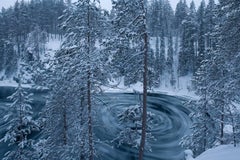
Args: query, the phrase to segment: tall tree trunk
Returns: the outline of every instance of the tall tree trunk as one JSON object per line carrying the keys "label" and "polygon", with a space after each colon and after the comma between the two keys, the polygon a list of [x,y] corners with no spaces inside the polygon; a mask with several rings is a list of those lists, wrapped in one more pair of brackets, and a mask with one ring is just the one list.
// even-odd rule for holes
{"label": "tall tree trunk", "polygon": [[91,108],[92,110],[91,101],[91,85],[90,76],[91,74],[89,70],[88,75],[87,89],[88,103],[88,130],[89,146],[89,160],[93,160],[94,153],[93,150],[93,142],[92,127],[92,123]]}
{"label": "tall tree trunk", "polygon": [[87,88],[87,95],[88,103],[87,101],[88,107],[88,129],[89,147],[89,160],[93,160],[94,156],[93,142],[92,127],[92,118],[91,114],[92,110],[91,93],[91,66],[90,62],[91,46],[91,34],[90,29],[91,31],[90,20],[90,1],[88,1],[88,12],[87,23],[88,29],[87,40],[88,60],[88,67]]}
{"label": "tall tree trunk", "polygon": [[[23,100],[24,98],[22,94],[20,93],[23,92],[22,83],[22,75],[19,74],[18,78],[19,78],[18,86],[19,98],[19,125],[18,127],[19,131],[23,129],[24,124],[23,123],[24,112],[23,107],[24,100]],[[22,147],[18,147],[19,149],[19,160],[20,160],[24,159],[22,157],[23,153],[23,149]],[[22,132],[21,131],[19,139],[19,143],[22,143],[24,140],[24,133]]]}
{"label": "tall tree trunk", "polygon": [[234,146],[235,148],[237,144],[236,135],[236,127],[234,119],[234,117],[231,110],[228,112],[230,112],[230,116],[233,129],[232,127],[233,136],[233,140]]}
{"label": "tall tree trunk", "polygon": [[[205,120],[204,127],[204,136],[203,147],[203,151],[206,151],[207,147],[207,133],[208,129],[207,127],[207,123],[209,123],[208,121],[208,117],[207,102],[207,91],[208,90],[204,89],[204,107],[203,105],[204,109],[204,120],[205,118],[204,122]],[[204,87],[208,87],[207,86],[206,78],[204,80]],[[205,78],[207,75],[206,74],[206,70],[204,66],[204,71],[203,71],[204,73]]]}
{"label": "tall tree trunk", "polygon": [[148,36],[146,22],[146,10],[144,2],[144,0],[141,0],[141,5],[143,12],[144,25],[143,32],[144,32],[143,37],[144,44],[143,49],[144,66],[143,79],[143,104],[142,123],[142,130],[140,146],[139,151],[139,158],[137,159],[141,160],[143,159],[145,144],[146,137],[147,115],[147,68],[148,48]]}
{"label": "tall tree trunk", "polygon": [[64,123],[63,130],[63,141],[64,145],[67,145],[67,115],[65,103],[64,105],[63,103],[64,107],[63,110],[64,108],[63,115],[63,119]]}
{"label": "tall tree trunk", "polygon": [[[85,158],[85,154],[84,150],[85,152],[84,146],[85,148],[85,138],[86,134],[85,130],[81,130],[82,133],[81,134],[80,149],[80,160],[84,160]],[[84,96],[81,96],[81,100],[80,111],[80,119],[81,119],[80,123],[80,127],[83,128],[84,126],[85,121],[84,110]]]}
{"label": "tall tree trunk", "polygon": [[220,144],[223,144],[224,142],[223,137],[224,139],[224,104],[223,102],[221,109],[221,117],[220,122],[221,120],[220,125],[221,128],[220,129]]}
{"label": "tall tree trunk", "polygon": [[[208,115],[207,117],[208,114],[207,109],[207,105],[206,107],[207,103],[206,105],[207,102],[205,102],[204,105],[204,116],[205,120],[204,127],[204,134],[203,147],[203,151],[206,151],[207,147],[207,129],[208,131],[207,125],[208,121],[207,120]],[[204,100],[206,101],[206,99]]]}
{"label": "tall tree trunk", "polygon": [[[220,118],[220,144],[223,144],[224,142],[224,138],[223,140],[224,136],[224,126],[225,112],[224,114],[225,110],[225,106],[226,104],[225,100],[228,98],[225,98],[225,92],[221,92],[220,95],[221,93],[220,98],[221,113]],[[223,70],[222,73],[222,77],[225,77],[226,75],[225,70]],[[224,83],[223,85],[222,83],[221,88],[225,88]]]}
{"label": "tall tree trunk", "polygon": [[179,80],[180,82],[179,78],[180,80],[179,65],[179,32],[180,32],[178,28],[176,32],[175,45],[175,49],[174,53],[176,54],[177,58],[176,63],[177,61],[176,68],[176,76],[175,74],[177,83],[176,85],[176,88],[179,89],[180,88],[180,84]]}

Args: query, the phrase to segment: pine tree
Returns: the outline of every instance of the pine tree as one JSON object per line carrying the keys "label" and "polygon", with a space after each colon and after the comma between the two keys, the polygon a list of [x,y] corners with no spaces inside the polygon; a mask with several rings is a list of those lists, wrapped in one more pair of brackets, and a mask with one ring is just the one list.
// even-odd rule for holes
{"label": "pine tree", "polygon": [[[49,108],[52,112],[56,111],[55,116],[61,118],[61,123],[57,122],[62,129],[52,135],[49,134],[50,141],[55,143],[53,147],[58,147],[58,142],[62,142],[60,150],[65,150],[63,158],[64,159],[80,157],[82,159],[94,159],[95,154],[94,144],[93,122],[94,96],[95,94],[100,92],[99,87],[104,81],[103,56],[96,44],[101,37],[101,32],[99,27],[102,22],[101,11],[98,7],[98,1],[80,0],[73,5],[69,5],[70,8],[66,10],[64,15],[59,18],[63,21],[62,28],[65,33],[66,40],[63,42],[62,49],[57,53],[56,60],[56,65],[57,69],[54,73],[51,84],[55,81],[57,84],[53,85],[52,100],[49,101]],[[49,116],[49,128],[51,128],[51,123],[56,121],[54,117],[52,120]],[[56,151],[54,154],[54,148],[52,148],[52,155],[49,155],[49,158],[57,156]],[[62,135],[58,136],[61,140],[57,140],[55,134]],[[64,76],[60,74],[65,73]]]}
{"label": "pine tree", "polygon": [[[217,19],[222,21],[214,21],[218,24],[213,28],[211,28],[213,24],[209,24],[208,33],[207,35],[209,39],[209,32],[213,29],[214,33],[210,33],[210,43],[207,39],[208,48],[205,53],[204,59],[201,63],[201,65],[196,75],[197,93],[202,97],[198,101],[195,109],[196,113],[194,116],[196,121],[193,125],[193,131],[192,138],[189,145],[198,155],[205,150],[219,144],[234,143],[235,146],[237,142],[237,135],[240,133],[237,126],[239,113],[233,111],[236,111],[235,105],[238,100],[235,99],[239,97],[239,93],[235,89],[239,90],[239,73],[236,69],[239,65],[235,62],[239,60],[239,45],[237,45],[239,37],[235,31],[235,27],[240,25],[235,22],[240,12],[239,7],[240,3],[235,1],[221,1],[218,10],[218,15]],[[233,133],[229,137],[224,131],[224,127],[231,124]],[[211,1],[209,5],[213,5],[213,1]],[[216,14],[216,10],[214,9]]]}
{"label": "pine tree", "polygon": [[[166,49],[165,46],[165,35],[163,29],[161,34],[160,41],[160,55],[158,64],[159,62],[160,64],[160,78],[163,80],[165,77],[164,76],[166,68],[166,63],[165,54],[166,56],[165,49]],[[162,83],[161,80],[160,83]]]}
{"label": "pine tree", "polygon": [[205,1],[203,0],[202,1],[197,12],[197,17],[199,26],[198,29],[198,45],[197,62],[195,68],[194,72],[195,71],[197,71],[197,70],[200,66],[201,65],[201,61],[203,61],[205,52]]}
{"label": "pine tree", "polygon": [[183,31],[184,27],[183,26],[183,22],[186,18],[188,14],[189,10],[188,6],[187,5],[185,0],[180,0],[177,5],[176,7],[174,20],[173,22],[175,35],[174,33],[175,37],[176,35],[175,42],[175,51],[178,57],[178,64],[177,69],[178,83],[179,81],[179,77],[183,75],[183,66],[185,59],[181,57],[184,55],[183,50],[183,45],[187,44],[183,42],[185,38],[184,39],[185,34]]}
{"label": "pine tree", "polygon": [[180,76],[185,76],[194,72],[194,69],[196,58],[195,44],[196,40],[196,15],[195,6],[193,2],[192,1],[190,11],[188,15],[184,20],[182,26],[182,38],[180,47],[179,58],[179,64],[178,68]]}
{"label": "pine tree", "polygon": [[[231,109],[232,102],[236,101],[235,98],[239,96],[238,92],[239,86],[239,71],[235,70],[239,65],[234,63],[236,59],[239,55],[239,43],[240,35],[235,31],[240,25],[235,21],[239,21],[240,10],[239,9],[240,4],[239,1],[230,0],[228,1],[220,1],[219,17],[225,21],[221,21],[218,29],[219,39],[216,51],[216,54],[215,54],[221,75],[219,78],[218,83],[216,84],[218,91],[216,102],[222,104],[221,109],[222,112],[219,114],[221,122],[220,125],[220,144],[224,143],[225,138],[223,129],[228,120],[225,113]],[[230,38],[231,35],[235,38]],[[223,97],[225,99],[219,99]]]}
{"label": "pine tree", "polygon": [[216,130],[216,121],[214,112],[216,112],[212,103],[212,99],[210,90],[209,89],[210,85],[209,84],[210,79],[211,63],[210,58],[211,60],[211,53],[210,49],[207,55],[206,53],[204,59],[201,63],[201,65],[194,77],[194,81],[196,85],[196,94],[200,96],[200,99],[195,101],[190,101],[189,105],[193,110],[193,114],[192,112],[191,117],[193,120],[192,128],[191,126],[192,131],[190,135],[184,137],[181,143],[184,147],[189,148],[193,151],[196,156],[200,154],[208,149],[213,147],[217,139],[216,138],[217,133]]}
{"label": "pine tree", "polygon": [[159,87],[162,83],[163,85],[163,80],[166,79],[166,73],[164,72],[166,69],[166,60],[165,56],[166,56],[165,50],[166,46],[166,41],[165,41],[167,38],[171,33],[174,14],[172,9],[168,1],[160,0],[153,0],[155,1],[151,1],[148,7],[148,15],[147,20],[148,18],[148,28],[149,32],[152,37],[156,37],[155,54],[154,52],[155,62],[154,73],[155,77],[154,84],[155,87]]}
{"label": "pine tree", "polygon": [[[45,153],[38,159],[67,159],[79,157],[80,153],[84,152],[80,147],[81,142],[80,137],[82,132],[79,128],[83,126],[77,123],[81,120],[78,120],[80,113],[79,113],[84,106],[80,106],[81,102],[78,96],[80,97],[82,93],[80,90],[79,84],[81,81],[72,75],[71,70],[66,69],[74,66],[68,66],[68,62],[59,61],[55,63],[62,63],[57,65],[52,73],[49,78],[49,84],[48,86],[51,90],[50,95],[46,105],[45,112],[46,119],[45,134],[47,138],[45,143],[43,144],[45,149],[41,152]],[[75,152],[71,152],[72,149]]]}
{"label": "pine tree", "polygon": [[174,18],[174,13],[169,3],[169,1],[161,0],[154,0],[150,2],[148,6],[148,13],[147,17],[148,21],[148,27],[150,35],[153,37],[161,36],[162,32],[162,30],[165,34],[165,36],[169,36],[167,35],[171,32],[172,26],[172,22]]}
{"label": "pine tree", "polygon": [[160,34],[159,30],[163,29],[162,28],[162,24],[163,20],[162,17],[162,12],[163,6],[162,8],[163,3],[162,5],[162,0],[153,0],[148,8],[149,9],[148,16],[148,26],[150,34],[152,37],[156,37],[160,36]]}
{"label": "pine tree", "polygon": [[[116,28],[118,39],[116,42],[125,42],[129,43],[130,42],[134,52],[130,52],[131,54],[128,53],[129,60],[133,58],[138,57],[140,66],[137,67],[137,72],[133,72],[132,75],[139,74],[141,70],[143,76],[142,80],[143,84],[143,101],[142,108],[143,106],[142,119],[142,125],[141,140],[139,150],[139,160],[143,159],[144,148],[145,144],[146,132],[147,107],[146,105],[147,99],[147,78],[148,72],[147,74],[148,68],[147,64],[148,54],[148,47],[149,47],[146,18],[147,14],[146,13],[146,2],[143,0],[138,0],[130,1],[121,0],[117,1],[113,1],[113,8],[116,14],[115,21],[113,22]],[[116,52],[117,55],[121,55],[121,49],[120,49],[123,45],[120,43],[116,44],[118,50]],[[129,48],[129,44],[127,47]],[[127,63],[131,63],[130,61]]]}
{"label": "pine tree", "polygon": [[[4,32],[4,27],[1,23],[0,28],[0,55],[2,58],[1,57],[0,62],[0,72],[2,72],[5,67],[5,60],[3,59],[6,59],[2,57],[4,57],[6,56],[3,49],[4,47],[4,37],[5,39],[4,35],[5,37]],[[3,13],[2,15],[3,9],[0,13],[0,20],[4,25]]]}
{"label": "pine tree", "polygon": [[[115,35],[112,39],[108,40],[108,47],[113,58],[110,65],[114,66],[116,74],[120,77],[123,76],[124,78],[124,83],[127,87],[128,86],[142,80],[141,74],[138,73],[141,72],[142,60],[143,59],[137,58],[139,55],[139,48],[136,42],[136,38],[137,32],[138,27],[134,28],[132,27],[135,25],[130,23],[137,23],[139,19],[136,19],[136,22],[130,22],[134,20],[134,18],[138,18],[138,10],[135,14],[132,7],[132,10],[131,8],[132,2],[130,3],[123,0],[119,1],[113,1],[113,5],[114,19],[112,20],[113,28],[113,33],[115,33]],[[124,8],[127,8],[127,12],[128,16],[123,13]],[[129,29],[127,28],[129,23]]]}
{"label": "pine tree", "polygon": [[[120,113],[117,115],[120,124],[123,128],[118,135],[118,136],[113,140],[117,142],[119,146],[121,145],[125,145],[136,148],[139,148],[140,142],[139,144],[139,140],[141,136],[141,128],[142,124],[141,123],[142,119],[141,115],[142,111],[142,107],[138,104],[136,104],[128,107]],[[147,143],[150,141],[154,139],[150,131],[151,130],[154,123],[152,120],[153,120],[154,113],[148,112],[147,115],[147,128],[148,132],[146,134],[146,149],[147,151],[151,151],[151,144]]]}
{"label": "pine tree", "polygon": [[209,0],[209,2],[205,10],[205,30],[206,34],[205,32],[206,40],[206,49],[212,49],[216,48],[216,39],[213,38],[214,27],[216,24],[216,18],[217,20],[216,16],[217,16],[216,14],[217,8],[215,3],[214,0]]}
{"label": "pine tree", "polygon": [[31,94],[27,93],[25,89],[22,86],[22,77],[24,72],[24,68],[22,67],[18,76],[18,86],[15,92],[8,98],[13,101],[11,105],[10,106],[9,112],[8,114],[4,116],[5,121],[8,121],[8,127],[5,136],[1,140],[1,142],[5,142],[9,144],[14,146],[14,149],[10,151],[5,154],[4,160],[16,159],[23,160],[32,159],[30,158],[34,156],[33,144],[34,140],[30,138],[29,138],[33,132],[39,131],[40,127],[37,121],[33,120],[31,102],[32,104]]}
{"label": "pine tree", "polygon": [[175,14],[174,25],[177,30],[179,30],[181,28],[182,22],[187,16],[188,14],[188,9],[189,11],[187,4],[186,5],[186,0],[182,1],[184,0],[180,0],[177,4]]}
{"label": "pine tree", "polygon": [[161,79],[160,79],[162,75],[163,70],[162,70],[161,66],[160,55],[160,46],[159,37],[156,37],[156,42],[155,57],[155,64],[154,62],[155,66],[155,83],[154,83],[156,87],[159,87],[161,84]]}
{"label": "pine tree", "polygon": [[174,57],[173,53],[174,55],[173,44],[173,40],[172,35],[171,33],[168,39],[168,52],[166,64],[167,70],[167,72],[170,78],[169,78],[171,86],[174,88],[175,88],[176,81],[174,73],[174,59],[173,55]]}
{"label": "pine tree", "polygon": [[[4,78],[9,78],[13,76],[17,72],[18,68],[18,62],[21,57],[22,59],[22,54],[26,54],[26,50],[30,44],[25,42],[29,42],[30,38],[29,36],[33,37],[34,29],[35,26],[38,26],[39,30],[43,31],[47,31],[48,33],[55,34],[61,34],[57,26],[60,22],[57,20],[59,15],[60,16],[65,8],[65,6],[62,0],[49,0],[33,1],[27,2],[23,0],[18,0],[13,7],[7,9],[3,9],[1,13],[1,21],[0,25],[3,30],[2,35],[0,35],[3,42],[1,47],[2,53],[0,59],[3,70],[5,72]],[[45,38],[49,35],[45,33]],[[44,48],[39,50],[44,52]],[[42,46],[38,46],[41,48]],[[38,40],[42,41],[41,39]]]}

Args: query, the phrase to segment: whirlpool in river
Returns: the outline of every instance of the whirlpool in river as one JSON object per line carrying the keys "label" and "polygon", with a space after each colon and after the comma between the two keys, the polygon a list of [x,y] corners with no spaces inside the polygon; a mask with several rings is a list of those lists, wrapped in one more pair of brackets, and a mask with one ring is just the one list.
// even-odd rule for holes
{"label": "whirlpool in river", "polygon": [[[148,111],[154,113],[153,118],[154,124],[150,132],[155,136],[155,140],[151,141],[152,152],[145,152],[144,156],[144,160],[183,160],[184,156],[183,149],[178,145],[182,137],[189,132],[189,127],[191,122],[188,116],[190,112],[188,109],[183,106],[184,99],[177,97],[161,94],[149,94],[147,103]],[[102,101],[106,103],[104,108],[99,108],[97,116],[97,121],[101,127],[96,127],[95,129],[96,137],[102,141],[97,144],[97,148],[99,155],[99,159],[108,160],[133,160],[137,159],[138,151],[137,149],[125,145],[121,146],[114,144],[108,143],[118,134],[120,129],[117,114],[124,110],[124,108],[128,107],[132,105],[136,105],[139,101],[139,96],[135,94],[125,94],[116,93],[112,94],[106,94],[101,97]]]}
{"label": "whirlpool in river", "polygon": [[[154,140],[150,142],[151,150],[144,153],[144,160],[184,160],[184,155],[183,150],[179,144],[182,137],[189,132],[189,127],[191,122],[188,116],[190,112],[183,104],[184,99],[179,97],[171,96],[163,94],[148,94],[148,100],[147,104],[148,110],[153,113],[153,121],[154,123],[150,132],[154,136]],[[141,97],[139,94],[123,93],[106,93],[97,97],[102,103],[95,107],[94,133],[94,137],[97,142],[95,143],[95,147],[97,154],[96,159],[101,160],[137,160],[138,150],[139,149],[125,145],[117,145],[112,141],[121,130],[119,123],[118,114],[120,113],[129,106],[139,104],[141,101]],[[5,110],[6,112],[6,102],[0,100],[0,115],[2,120]],[[6,145],[3,149],[3,144],[0,144],[0,155],[7,151]],[[0,126],[1,126],[0,132],[3,136],[3,129],[7,125],[1,120]],[[38,108],[37,111],[41,111]]]}

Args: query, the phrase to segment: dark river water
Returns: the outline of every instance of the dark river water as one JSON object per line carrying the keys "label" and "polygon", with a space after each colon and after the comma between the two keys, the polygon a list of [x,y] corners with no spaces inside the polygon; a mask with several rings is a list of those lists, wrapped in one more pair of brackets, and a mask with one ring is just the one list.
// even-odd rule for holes
{"label": "dark river water", "polygon": [[[189,132],[190,120],[188,116],[189,110],[182,105],[183,99],[178,97],[170,96],[162,94],[148,94],[148,111],[153,112],[153,121],[154,123],[152,127],[151,132],[155,139],[149,142],[152,150],[151,152],[145,152],[144,160],[184,160],[184,156],[183,149],[179,145],[180,138]],[[126,93],[105,93],[98,97],[102,105],[96,107],[94,124],[95,122],[94,132],[96,141],[95,146],[97,153],[97,159],[102,160],[133,160],[137,159],[138,149],[127,146],[119,146],[112,141],[121,130],[117,116],[117,114],[121,112],[129,106],[138,104],[140,99],[139,95]],[[0,139],[3,136],[7,125],[2,119],[7,110],[9,103],[6,99],[13,89],[5,87],[4,89],[0,88]],[[40,91],[42,92],[35,92],[35,99],[33,108],[35,113],[41,112],[41,108],[44,104],[44,96],[47,93]],[[2,159],[3,155],[9,148],[4,143],[0,143],[0,159]]]}

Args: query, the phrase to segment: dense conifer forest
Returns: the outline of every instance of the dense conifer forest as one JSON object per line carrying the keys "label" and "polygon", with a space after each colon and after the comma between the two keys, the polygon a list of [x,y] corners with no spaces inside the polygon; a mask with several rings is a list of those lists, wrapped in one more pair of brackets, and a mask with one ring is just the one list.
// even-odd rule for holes
{"label": "dense conifer forest", "polygon": [[[240,87],[240,0],[219,0],[216,4],[215,0],[209,0],[207,4],[202,0],[200,6],[196,7],[193,0],[189,7],[185,0],[179,0],[176,8],[172,8],[168,0],[112,0],[112,10],[103,10],[99,1],[95,0],[79,0],[75,2],[68,0],[32,0],[28,2],[17,0],[13,7],[7,8],[2,8],[0,12],[0,81],[14,80],[18,85],[15,92],[8,98],[11,103],[10,108],[4,119],[8,125],[4,136],[0,138],[1,143],[6,143],[13,146],[4,156],[4,160],[10,160],[17,159],[21,160],[36,159],[40,160],[67,159],[98,159],[98,154],[94,147],[96,143],[94,126],[96,125],[95,106],[100,101],[98,97],[104,92],[103,86],[114,87],[113,82],[123,83],[126,88],[138,83],[142,84],[142,94],[141,103],[131,107],[119,117],[120,121],[133,118],[133,124],[140,126],[138,135],[127,128],[115,139],[124,144],[136,147],[139,151],[139,160],[143,159],[144,152],[151,150],[151,146],[148,142],[152,138],[149,128],[152,124],[151,115],[147,110],[147,94],[154,89],[165,88],[176,91],[185,88],[190,92],[194,92],[197,98],[192,98],[184,101],[184,105],[192,111],[189,116],[192,121],[190,128],[191,132],[183,137],[180,144],[185,149],[191,149],[196,156],[217,145],[230,144],[238,145],[240,138],[240,113],[239,109]],[[24,89],[24,84],[31,84],[35,88],[48,90],[47,101],[38,117],[33,115],[31,104],[32,94]],[[62,42],[57,51],[47,48],[48,43],[56,40]],[[32,133],[41,134],[40,138],[32,138]],[[133,139],[129,140],[124,135],[133,135]],[[231,132],[226,132],[226,128],[230,128]],[[134,119],[130,113],[134,113]]]}

